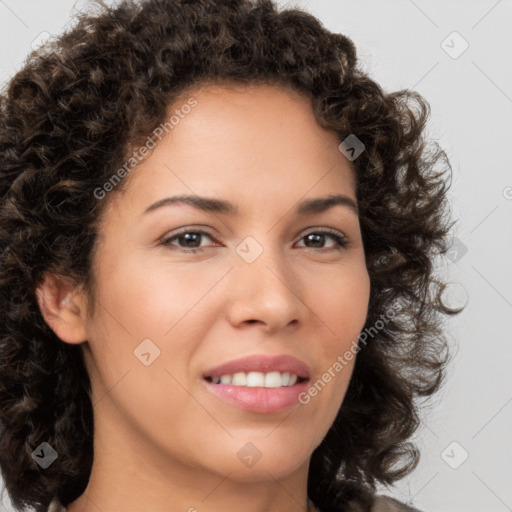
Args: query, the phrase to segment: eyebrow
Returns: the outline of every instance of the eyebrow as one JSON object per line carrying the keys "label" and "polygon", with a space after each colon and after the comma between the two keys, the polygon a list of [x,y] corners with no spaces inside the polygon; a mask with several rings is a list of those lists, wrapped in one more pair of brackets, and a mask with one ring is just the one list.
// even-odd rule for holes
{"label": "eyebrow", "polygon": [[[150,205],[142,214],[145,214],[165,206],[177,204],[187,204],[197,209],[207,212],[231,215],[238,215],[238,208],[234,204],[224,200],[194,195],[180,195],[164,198]],[[358,207],[356,202],[351,198],[345,195],[337,194],[324,197],[304,200],[297,207],[296,211],[300,215],[323,212],[335,206],[339,205],[347,207],[358,216]]]}

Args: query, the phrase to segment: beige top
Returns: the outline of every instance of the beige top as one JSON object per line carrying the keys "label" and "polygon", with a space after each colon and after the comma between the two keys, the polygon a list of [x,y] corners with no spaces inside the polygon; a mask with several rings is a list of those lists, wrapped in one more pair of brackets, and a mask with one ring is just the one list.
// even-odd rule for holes
{"label": "beige top", "polygon": [[[413,508],[390,497],[381,495],[376,495],[374,504],[372,507],[371,512],[421,512],[417,509]],[[65,507],[60,503],[57,497],[55,497],[50,504],[47,512],[67,512]],[[148,511],[140,511],[144,512]]]}

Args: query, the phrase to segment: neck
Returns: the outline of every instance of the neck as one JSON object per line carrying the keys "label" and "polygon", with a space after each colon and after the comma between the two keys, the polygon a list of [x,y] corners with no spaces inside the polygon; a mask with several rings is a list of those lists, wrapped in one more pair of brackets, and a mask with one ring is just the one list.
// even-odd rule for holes
{"label": "neck", "polygon": [[208,468],[169,456],[159,446],[153,446],[148,442],[141,444],[141,436],[133,437],[117,427],[116,436],[102,435],[103,427],[95,431],[93,466],[87,487],[81,496],[67,507],[67,512],[96,512],[100,510],[111,512],[123,512],[127,510],[150,510],[154,512],[168,512],[170,502],[174,510],[220,512],[242,508],[246,512],[317,512],[313,506],[308,504],[307,493],[307,483],[309,459],[291,473],[278,474],[281,464],[264,465],[264,457],[248,471],[236,458],[235,472],[232,467]]}

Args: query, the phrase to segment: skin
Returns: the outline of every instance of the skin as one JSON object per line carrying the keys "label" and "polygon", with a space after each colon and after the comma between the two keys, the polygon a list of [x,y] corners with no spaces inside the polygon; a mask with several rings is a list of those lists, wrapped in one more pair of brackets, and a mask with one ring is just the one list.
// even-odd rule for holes
{"label": "skin", "polygon": [[[338,149],[339,138],[316,122],[309,99],[290,90],[267,85],[229,86],[225,84],[199,88],[192,93],[198,103],[130,174],[125,192],[113,191],[103,217],[93,272],[97,285],[94,316],[86,316],[87,297],[81,288],[48,273],[37,294],[44,318],[63,342],[81,344],[91,378],[95,422],[94,461],[87,491],[67,507],[69,512],[188,511],[304,512],[307,508],[307,477],[310,457],[330,428],[345,395],[352,372],[354,359],[306,405],[300,404],[273,415],[245,411],[223,401],[204,388],[202,372],[225,362],[252,354],[290,354],[308,363],[313,384],[348,350],[364,326],[368,308],[370,285],[357,213],[342,205],[300,217],[294,210],[301,200],[338,193],[356,200],[353,166]],[[161,198],[179,194],[195,194],[228,200],[238,206],[240,214],[207,213],[183,204],[166,206],[143,215],[144,209]],[[205,229],[212,237],[195,235],[203,251],[193,254],[184,239],[174,239],[171,246],[162,244],[162,240],[187,227]],[[147,337],[159,348],[161,354],[147,367],[134,356],[134,349]],[[250,265],[235,250],[247,236],[252,236],[264,250]],[[329,236],[317,243],[305,236],[324,228],[332,228],[347,238],[348,245],[342,248]],[[250,441],[262,454],[257,464],[247,468],[236,455]],[[173,110],[186,102],[190,95],[173,105]]]}

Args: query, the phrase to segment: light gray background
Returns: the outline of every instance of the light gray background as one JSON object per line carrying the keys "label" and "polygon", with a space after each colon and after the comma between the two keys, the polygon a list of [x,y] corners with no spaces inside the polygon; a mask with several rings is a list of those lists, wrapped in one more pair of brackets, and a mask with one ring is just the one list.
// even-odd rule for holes
{"label": "light gray background", "polygon": [[[363,66],[388,92],[405,88],[414,89],[426,98],[432,109],[429,131],[449,154],[453,169],[453,183],[450,194],[454,217],[460,219],[454,228],[455,250],[440,262],[439,272],[455,283],[447,296],[453,305],[469,302],[464,313],[446,323],[456,354],[449,378],[443,390],[424,413],[425,424],[417,437],[422,456],[418,469],[394,487],[382,488],[381,492],[412,503],[424,512],[502,512],[512,509],[511,461],[512,393],[509,370],[512,365],[512,236],[512,29],[512,0],[451,1],[403,0],[281,0],[279,5],[298,6],[316,15],[331,30],[346,34],[354,40]],[[60,32],[73,11],[73,0],[0,0],[0,82],[4,82],[19,67],[35,39]],[[464,44],[455,31],[470,45],[465,52],[457,56]],[[10,511],[7,494],[2,507]],[[74,8],[82,8],[85,1],[77,1]]]}

